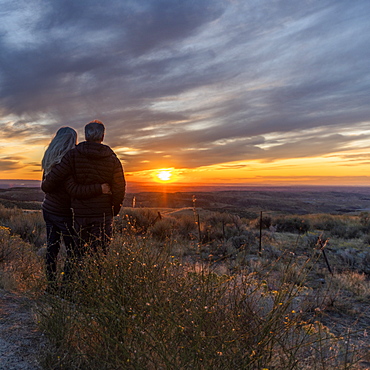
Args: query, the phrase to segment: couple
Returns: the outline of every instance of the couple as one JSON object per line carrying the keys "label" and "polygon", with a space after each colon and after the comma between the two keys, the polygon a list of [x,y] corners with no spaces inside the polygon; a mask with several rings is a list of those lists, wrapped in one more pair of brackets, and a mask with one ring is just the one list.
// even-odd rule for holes
{"label": "couple", "polygon": [[69,280],[72,267],[76,262],[80,262],[83,256],[89,252],[100,252],[105,254],[107,246],[111,238],[113,218],[119,213],[125,194],[125,180],[122,166],[120,161],[110,147],[103,144],[105,129],[104,124],[97,119],[85,125],[85,141],[77,144],[77,134],[75,130],[69,127],[63,127],[59,129],[46,150],[42,160],[43,178],[41,187],[45,194],[42,209],[47,231],[46,272],[48,281],[47,292],[54,293],[57,287],[56,271],[57,267],[57,258],[62,237],[66,247],[67,257],[64,269],[64,279]]}

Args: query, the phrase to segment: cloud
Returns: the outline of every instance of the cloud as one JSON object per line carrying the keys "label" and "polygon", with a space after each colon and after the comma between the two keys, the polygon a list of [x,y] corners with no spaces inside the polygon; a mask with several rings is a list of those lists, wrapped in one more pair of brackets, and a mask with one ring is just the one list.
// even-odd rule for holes
{"label": "cloud", "polygon": [[[18,3],[20,12],[28,21],[15,36],[4,30],[1,45],[2,52],[1,61],[3,66],[1,95],[6,107],[17,113],[30,112],[44,112],[51,106],[57,113],[62,114],[68,106],[74,108],[74,98],[80,98],[75,110],[90,108],[89,99],[95,100],[108,95],[116,104],[115,93],[122,83],[132,88],[132,80],[145,78],[146,73],[157,72],[165,68],[157,63],[144,63],[136,69],[136,58],[160,47],[170,47],[172,43],[189,35],[203,24],[215,18],[220,12],[217,2],[211,7],[209,2],[202,0],[191,5],[187,2],[177,1],[145,1],[137,5],[132,2],[107,1],[103,4],[99,2],[81,1],[77,2],[64,0],[44,4],[34,2],[35,7],[32,12],[27,5],[22,14]],[[140,87],[130,90],[128,103],[140,92]],[[13,12],[17,9],[12,9],[8,18],[14,17]],[[125,97],[125,92],[120,92],[120,98]],[[28,31],[31,37],[23,36]]]}
{"label": "cloud", "polygon": [[11,160],[5,159],[1,159],[0,157],[0,170],[2,171],[6,171],[17,170],[24,167],[24,166],[17,161],[15,160],[9,159]]}
{"label": "cloud", "polygon": [[[86,1],[58,0],[50,2],[3,0],[1,9],[2,23],[0,27],[0,117],[3,138],[24,140],[25,144],[47,141],[60,126],[69,125],[79,130],[92,119],[101,119],[107,126],[106,140],[124,159],[128,170],[143,170],[162,165],[192,168],[220,163],[249,160],[272,161],[284,158],[324,155],[341,151],[356,143],[361,134],[350,136],[344,133],[346,127],[359,127],[369,120],[370,51],[368,44],[370,5],[366,0],[351,2],[332,0],[298,2],[293,0],[267,1],[200,0],[196,1],[164,0],[124,1]],[[135,149],[128,154],[122,147]],[[290,141],[281,140],[285,134]]]}
{"label": "cloud", "polygon": [[50,142],[52,133],[50,125],[44,125],[35,123],[30,119],[18,119],[14,120],[12,116],[10,119],[0,120],[0,138],[4,144],[11,145],[8,143],[13,143],[17,145],[32,146],[30,145],[39,144],[46,145]]}
{"label": "cloud", "polygon": [[14,156],[5,156],[1,157],[1,160],[8,161],[6,160],[13,161],[23,161],[27,158],[26,157],[17,155],[12,155]]}

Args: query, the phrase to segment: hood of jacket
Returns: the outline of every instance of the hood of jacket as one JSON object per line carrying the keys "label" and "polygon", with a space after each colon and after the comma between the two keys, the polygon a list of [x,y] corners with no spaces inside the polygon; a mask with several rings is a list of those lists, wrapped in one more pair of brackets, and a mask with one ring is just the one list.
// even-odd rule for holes
{"label": "hood of jacket", "polygon": [[114,153],[110,147],[106,145],[100,143],[84,141],[84,142],[79,143],[76,147],[76,151],[81,154],[89,158],[94,159],[109,157],[113,155],[114,155]]}

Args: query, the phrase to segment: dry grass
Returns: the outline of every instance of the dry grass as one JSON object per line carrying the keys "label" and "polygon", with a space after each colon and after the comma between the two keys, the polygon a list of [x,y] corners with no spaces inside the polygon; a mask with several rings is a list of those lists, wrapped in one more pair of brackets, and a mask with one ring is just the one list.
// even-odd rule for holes
{"label": "dry grass", "polygon": [[[322,230],[310,230],[311,234],[277,233],[272,230],[263,231],[263,256],[259,256],[258,233],[249,222],[223,214],[208,213],[202,221],[201,232],[208,237],[199,244],[196,226],[189,216],[172,216],[157,219],[158,213],[148,210],[134,210],[116,219],[116,233],[108,255],[103,259],[86,258],[83,271],[72,283],[65,298],[46,296],[38,298],[38,312],[41,328],[48,336],[53,345],[45,352],[44,365],[47,369],[65,368],[72,369],[286,369],[356,369],[360,353],[354,343],[350,326],[345,335],[332,330],[326,319],[331,312],[351,314],[350,307],[343,306],[343,297],[350,298],[361,304],[369,299],[369,282],[365,273],[356,268],[369,257],[357,248],[352,269],[342,270],[343,259],[334,247],[327,252],[335,274],[329,274],[322,253],[313,241]],[[15,227],[35,230],[42,241],[43,229],[38,230],[39,219],[33,215],[0,209],[0,217],[5,225],[14,225],[0,228],[0,243],[1,284],[8,289],[41,290],[44,283],[42,259],[36,253],[37,247],[14,234]],[[350,219],[353,228],[356,220]]]}
{"label": "dry grass", "polygon": [[33,246],[25,242],[18,236],[12,235],[9,228],[0,225],[0,286],[5,289],[10,290],[16,289],[25,292],[33,292],[38,290],[44,279],[43,276],[43,267],[42,262],[35,252]]}
{"label": "dry grass", "polygon": [[309,312],[303,303],[307,290],[304,284],[310,271],[311,258],[306,259],[299,267],[293,259],[277,261],[275,266],[271,266],[271,261],[257,262],[232,274],[224,267],[224,274],[217,273],[209,263],[201,262],[183,264],[171,254],[172,246],[165,244],[160,247],[146,238],[132,239],[116,237],[107,259],[97,264],[96,260],[86,260],[84,272],[72,287],[71,303],[54,299],[45,301],[40,310],[42,327],[54,338],[57,351],[52,357],[61,359],[54,366],[64,366],[72,369],[81,367],[93,369],[128,368],[153,369],[164,368],[215,369],[236,368],[251,369],[262,368],[291,369],[295,368],[316,369],[345,368],[350,354],[345,341],[335,335],[319,321],[317,307]]}

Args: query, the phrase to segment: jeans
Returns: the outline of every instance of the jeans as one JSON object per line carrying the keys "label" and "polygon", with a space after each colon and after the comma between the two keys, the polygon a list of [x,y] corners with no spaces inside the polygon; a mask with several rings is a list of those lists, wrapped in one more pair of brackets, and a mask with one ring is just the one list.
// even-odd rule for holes
{"label": "jeans", "polygon": [[57,258],[61,245],[61,241],[63,240],[66,248],[67,258],[64,268],[65,279],[70,272],[70,260],[75,246],[74,237],[75,233],[73,227],[72,217],[60,216],[43,211],[44,220],[46,224],[47,240],[46,265],[46,273],[48,282],[52,284],[56,282]]}
{"label": "jeans", "polygon": [[111,241],[113,217],[95,218],[83,218],[75,217],[74,222],[74,226],[77,236],[75,255],[80,258],[87,254],[97,254],[102,253],[104,256],[107,252],[107,248]]}

